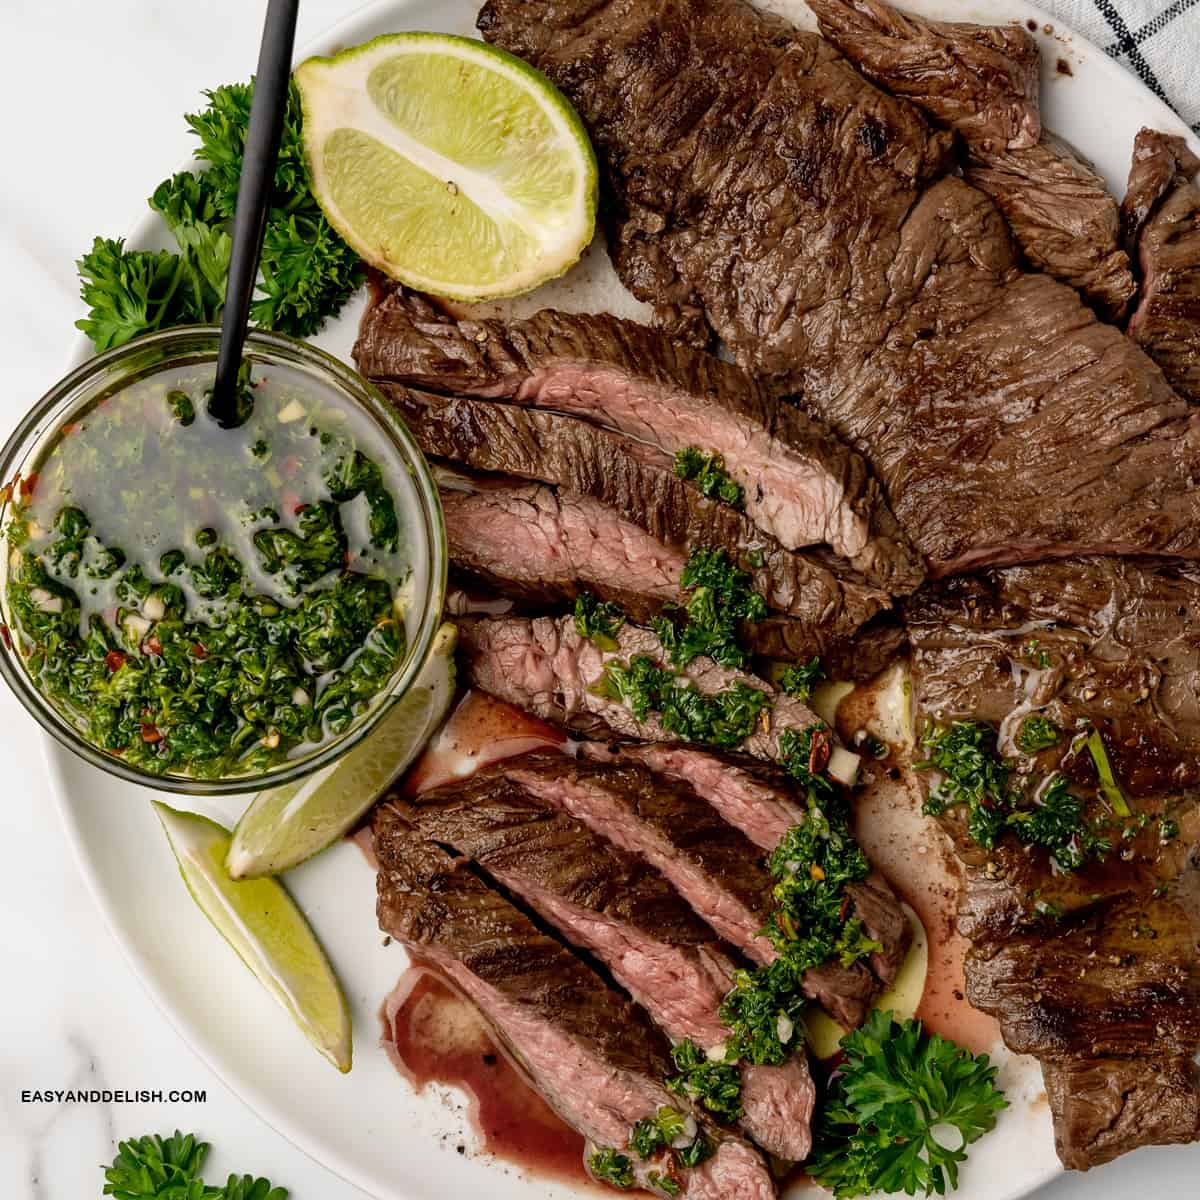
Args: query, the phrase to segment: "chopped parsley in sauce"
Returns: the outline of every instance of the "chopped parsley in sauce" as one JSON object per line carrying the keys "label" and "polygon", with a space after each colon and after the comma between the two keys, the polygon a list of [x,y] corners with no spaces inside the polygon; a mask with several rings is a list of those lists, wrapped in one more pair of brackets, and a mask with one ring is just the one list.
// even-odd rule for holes
{"label": "chopped parsley in sauce", "polygon": [[402,604],[413,569],[402,514],[411,481],[386,477],[389,447],[365,415],[286,367],[262,368],[251,386],[252,412],[240,428],[223,430],[208,416],[201,368],[174,368],[140,380],[103,399],[60,432],[32,473],[16,485],[5,532],[10,560],[5,601],[10,632],[34,684],[92,745],[144,771],[210,778],[259,772],[336,737],[364,713],[402,664],[408,645]]}

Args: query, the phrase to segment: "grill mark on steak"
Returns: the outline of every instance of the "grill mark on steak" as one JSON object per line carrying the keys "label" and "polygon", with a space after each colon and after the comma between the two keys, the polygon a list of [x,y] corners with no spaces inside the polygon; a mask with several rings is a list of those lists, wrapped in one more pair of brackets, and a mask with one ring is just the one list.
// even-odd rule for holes
{"label": "grill mark on steak", "polygon": [[[541,804],[509,780],[490,775],[432,790],[410,803],[392,801],[423,837],[470,857],[487,875],[530,906],[569,941],[597,957],[673,1042],[689,1038],[705,1049],[723,1043],[729,1035],[717,1012],[732,983],[735,960],[660,873],[633,855],[621,851],[579,821]],[[802,1055],[781,1067],[743,1068],[743,1129],[770,1154],[793,1161],[805,1159],[811,1147],[810,1119],[816,1092]]]}
{"label": "grill mark on steak", "polygon": [[[504,594],[533,604],[562,606],[586,591],[619,604],[632,621],[646,623],[667,605],[685,606],[688,598],[680,583],[687,558],[683,551],[664,545],[605,505],[589,497],[505,477],[467,476],[460,471],[436,470],[451,559],[456,570]],[[871,678],[893,660],[905,640],[900,623],[885,619],[871,622],[853,637],[840,637],[801,619],[775,614],[741,626],[742,641],[752,652],[767,657],[805,660],[821,656],[826,673],[835,678]]]}
{"label": "grill mark on steak", "polygon": [[[685,783],[731,825],[767,854],[774,850],[792,826],[806,820],[807,812],[788,777],[740,755],[723,755],[670,743],[581,743],[578,753],[596,762],[614,762],[632,759],[656,774]],[[864,882],[847,885],[854,915],[861,919],[867,934],[884,948],[870,957],[869,964],[876,977],[887,987],[894,981],[911,942],[911,928],[888,882],[875,871]]]}
{"label": "grill mark on steak", "polygon": [[822,31],[867,77],[894,94],[906,97],[941,124],[960,132],[967,146],[966,179],[996,201],[1031,266],[1075,287],[1106,320],[1121,319],[1135,290],[1128,258],[1120,246],[1117,205],[1095,169],[1061,139],[1041,127],[1039,108],[1039,54],[1036,42],[1020,26],[992,26],[926,21],[900,12],[879,0],[812,0]]}
{"label": "grill mark on steak", "polygon": [[1127,330],[1160,366],[1175,389],[1193,403],[1200,403],[1200,189],[1192,179],[1200,169],[1200,162],[1183,139],[1143,128],[1136,138],[1126,198],[1122,206],[1122,224],[1127,246],[1138,265],[1141,281],[1139,300]]}
{"label": "grill mark on steak", "polygon": [[[983,192],[945,174],[953,135],[933,131],[915,107],[868,84],[827,42],[733,0],[682,0],[664,7],[618,0],[488,0],[478,22],[486,37],[544,69],[578,107],[597,148],[616,214],[608,245],[629,288],[681,325],[701,314],[743,365],[791,392],[868,457],[901,524],[938,574],[1083,552],[1200,556],[1200,423],[1137,346],[1082,306],[1075,291],[1042,275],[1023,273],[1003,218]],[[865,120],[888,131],[882,155],[859,136]]]}
{"label": "grill mark on steak", "polygon": [[584,315],[545,310],[525,320],[458,320],[443,314],[421,298],[398,287],[380,296],[364,315],[354,353],[360,370],[372,379],[502,400],[567,413],[622,433],[669,454],[691,446],[723,454],[727,471],[744,487],[746,515],[790,550],[826,543],[875,582],[893,592],[911,591],[923,573],[863,460],[805,412],[779,401],[735,365],[673,342],[659,331],[605,314]]}
{"label": "grill mark on steak", "polygon": [[[560,754],[535,752],[497,764],[488,770],[518,784],[538,800],[567,812],[624,850],[645,857],[720,936],[759,963],[770,963],[777,955],[767,939],[759,935],[770,908],[773,882],[761,853],[688,786],[658,777],[631,760],[608,765],[569,759]],[[860,963],[847,968],[828,962],[804,975],[801,990],[847,1029],[862,1023],[880,985]]]}
{"label": "grill mark on steak", "polygon": [[[609,661],[627,661],[634,655],[645,655],[660,663],[666,660],[660,641],[651,630],[627,624],[615,633],[616,649],[604,650],[578,633],[572,618],[501,617],[481,620],[459,620],[458,625],[472,681],[481,689],[552,722],[601,737],[609,734],[646,740],[676,741],[680,738],[664,729],[653,712],[640,721],[625,704],[606,695],[599,686]],[[782,693],[758,676],[719,665],[701,656],[677,672],[701,692],[714,695],[738,681],[766,693],[772,706],[770,725],[752,732],[740,747],[745,753],[771,761],[777,757],[779,736],[787,728],[802,731],[820,720],[805,704]]]}
{"label": "grill mark on steak", "polygon": [[[966,871],[957,925],[972,944],[966,960],[967,996],[975,1006],[998,1017],[1006,1044],[1042,1060],[1060,1156],[1066,1165],[1084,1170],[1142,1144],[1193,1140],[1200,1136],[1200,1077],[1188,1061],[1200,1046],[1200,870],[1195,851],[1200,834],[1200,575],[1195,568],[1113,559],[1092,559],[995,570],[932,587],[907,605],[919,712],[938,721],[975,717],[1000,727],[1000,751],[1010,753],[1021,721],[1030,711],[1045,713],[1064,733],[1059,745],[1018,761],[1040,774],[1061,768],[1079,796],[1094,796],[1097,781],[1089,758],[1067,750],[1069,732],[1090,724],[1101,731],[1116,774],[1138,813],[1171,815],[1181,830],[1176,840],[1161,842],[1155,819],[1131,840],[1114,833],[1115,848],[1106,861],[1069,873],[1056,872],[1043,854],[1003,840],[991,854],[971,842],[957,812],[942,818]],[[1040,668],[1029,657],[1031,636],[1050,665]]]}
{"label": "grill mark on steak", "polygon": [[447,398],[382,383],[381,389],[398,406],[426,455],[450,459],[471,468],[537,480],[598,500],[663,543],[688,549],[707,547],[724,549],[731,559],[751,572],[755,586],[772,608],[836,635],[849,634],[891,603],[886,593],[867,584],[839,560],[787,551],[734,508],[709,500],[674,474],[669,458],[658,451],[570,417],[463,397]]}
{"label": "grill mark on steak", "polygon": [[[665,1043],[636,1006],[612,990],[559,943],[538,930],[530,919],[439,847],[420,836],[391,805],[377,808],[373,825],[378,862],[378,913],[381,928],[441,971],[478,1008],[556,1112],[587,1139],[589,1153],[600,1147],[624,1148],[634,1121],[653,1117],[659,1106],[689,1107],[662,1086],[673,1070]],[[679,1172],[685,1197],[709,1200],[733,1196],[749,1200],[770,1200],[777,1192],[763,1163],[746,1143],[715,1128],[701,1113],[692,1112],[717,1149],[699,1169]],[[657,1164],[630,1157],[638,1185],[651,1190],[646,1174]]]}

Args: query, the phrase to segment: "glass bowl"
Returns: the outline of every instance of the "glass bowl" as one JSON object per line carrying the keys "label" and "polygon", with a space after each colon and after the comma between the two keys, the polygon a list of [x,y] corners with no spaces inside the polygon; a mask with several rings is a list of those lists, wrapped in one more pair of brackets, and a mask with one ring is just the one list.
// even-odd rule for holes
{"label": "glass bowl", "polygon": [[[379,441],[395,455],[387,467],[412,483],[407,499],[418,509],[407,514],[413,582],[406,611],[407,655],[388,682],[343,731],[314,744],[297,747],[292,756],[262,771],[212,778],[144,770],[90,743],[72,718],[44,695],[27,669],[10,629],[14,626],[8,602],[10,554],[6,539],[0,545],[0,612],[5,622],[0,647],[0,673],[41,727],[81,758],[117,777],[152,788],[195,795],[240,793],[283,784],[330,764],[365,738],[413,683],[425,663],[442,617],[447,565],[446,539],[439,499],[429,468],[409,431],[386,399],[355,371],[315,346],[281,335],[255,331],[248,336],[243,356],[256,366],[286,368],[314,392],[356,407],[382,436]],[[182,367],[192,368],[215,362],[220,331],[213,327],[181,327],[145,336],[95,357],[66,376],[37,403],[0,451],[0,482],[27,477],[65,427],[97,401],[137,381]],[[0,529],[7,528],[14,489],[6,489],[0,502]]]}

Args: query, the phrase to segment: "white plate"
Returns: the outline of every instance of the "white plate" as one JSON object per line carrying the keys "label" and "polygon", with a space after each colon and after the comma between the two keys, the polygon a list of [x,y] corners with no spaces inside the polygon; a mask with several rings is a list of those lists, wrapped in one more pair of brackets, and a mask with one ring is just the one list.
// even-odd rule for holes
{"label": "white plate", "polygon": [[[151,792],[112,779],[49,742],[47,752],[55,794],[79,863],[110,927],[140,979],[180,1034],[252,1109],[317,1161],[384,1200],[439,1200],[446,1196],[481,1195],[493,1200],[543,1200],[581,1194],[571,1187],[531,1177],[487,1156],[460,1156],[454,1147],[472,1142],[460,1093],[414,1095],[378,1046],[378,1008],[404,967],[398,947],[384,948],[374,920],[374,876],[355,847],[340,845],[288,876],[288,884],[312,920],[344,981],[354,1017],[354,1070],[344,1078],[328,1067],[227,949],[189,899],[148,802]],[[1045,14],[1016,0],[918,0],[916,10],[942,19],[1037,21],[1044,54],[1043,110],[1048,124],[1092,158],[1118,196],[1123,189],[1133,137],[1143,124],[1188,135],[1186,127],[1133,77],[1094,46],[1052,28]],[[1018,1200],[1057,1172],[1047,1112],[1030,1061],[1013,1060],[1004,1069],[1013,1104],[996,1133],[980,1142],[963,1174],[961,1200]],[[419,29],[472,33],[477,0],[380,0],[346,20],[308,48],[307,53],[329,53],[385,32]],[[595,249],[577,271],[517,306],[525,312],[546,303],[639,315],[644,311],[617,283],[602,251]],[[319,343],[348,359],[361,305],[355,302]],[[241,808],[237,800],[198,801],[194,806],[232,825]],[[162,243],[163,230],[151,213],[135,227],[132,246]],[[803,0],[770,0],[769,6],[811,27]],[[1055,69],[1059,58],[1070,64],[1070,76]]]}

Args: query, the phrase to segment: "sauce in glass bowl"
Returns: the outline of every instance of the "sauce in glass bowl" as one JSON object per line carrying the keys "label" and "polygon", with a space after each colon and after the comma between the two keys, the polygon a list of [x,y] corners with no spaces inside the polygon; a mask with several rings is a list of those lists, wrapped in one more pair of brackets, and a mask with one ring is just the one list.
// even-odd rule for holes
{"label": "sauce in glass bowl", "polygon": [[412,654],[414,626],[427,624],[431,558],[412,471],[375,415],[297,365],[251,360],[243,375],[244,422],[232,429],[221,428],[206,411],[211,362],[165,362],[104,389],[71,412],[9,482],[2,530],[7,558],[3,595],[5,638],[34,688],[88,745],[140,775],[201,780],[258,777],[319,754],[358,724],[388,691]]}

